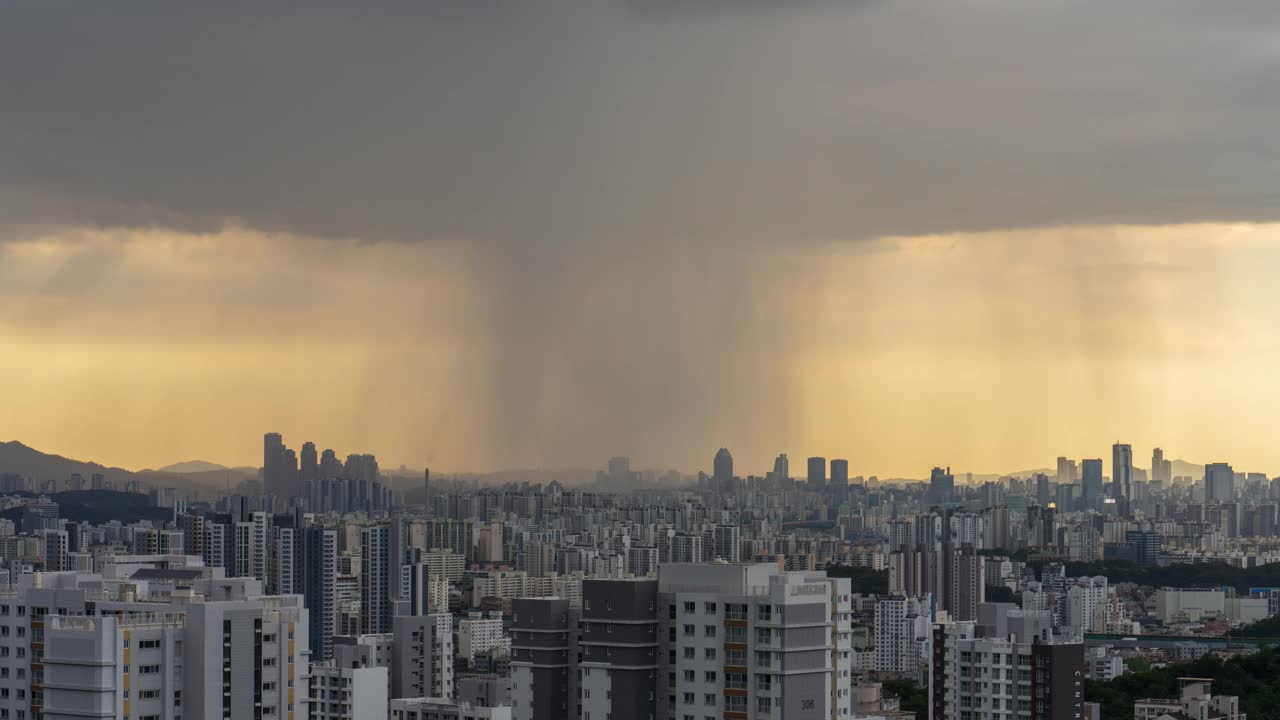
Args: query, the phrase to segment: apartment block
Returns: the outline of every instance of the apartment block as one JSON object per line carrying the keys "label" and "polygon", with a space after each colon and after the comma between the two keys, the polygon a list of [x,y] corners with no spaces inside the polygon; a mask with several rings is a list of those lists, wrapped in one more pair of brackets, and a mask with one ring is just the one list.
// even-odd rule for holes
{"label": "apartment block", "polygon": [[658,720],[747,720],[786,720],[848,717],[851,713],[849,684],[852,668],[851,602],[849,580],[829,578],[822,572],[783,572],[774,564],[744,565],[738,564],[666,565],[659,570],[658,589],[662,667],[659,674],[657,712]]}

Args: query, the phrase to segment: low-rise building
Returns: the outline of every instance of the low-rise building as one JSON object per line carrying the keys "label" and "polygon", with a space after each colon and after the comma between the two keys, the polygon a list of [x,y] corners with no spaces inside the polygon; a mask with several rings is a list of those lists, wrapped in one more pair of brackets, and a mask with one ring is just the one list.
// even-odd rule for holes
{"label": "low-rise building", "polygon": [[1175,699],[1145,699],[1134,702],[1134,720],[1184,720],[1188,718],[1195,720],[1210,718],[1214,720],[1246,720],[1246,714],[1240,711],[1238,696],[1213,696],[1210,691],[1212,680],[1199,678],[1179,678],[1180,696]]}

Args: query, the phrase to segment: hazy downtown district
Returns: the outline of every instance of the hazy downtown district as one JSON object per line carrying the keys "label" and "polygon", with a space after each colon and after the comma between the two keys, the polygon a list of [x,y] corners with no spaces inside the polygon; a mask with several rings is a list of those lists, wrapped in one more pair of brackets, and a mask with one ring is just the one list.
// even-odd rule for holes
{"label": "hazy downtown district", "polygon": [[167,3],[0,1],[0,720],[1280,720],[1280,292],[1280,44],[1280,3],[1104,0],[462,0]]}

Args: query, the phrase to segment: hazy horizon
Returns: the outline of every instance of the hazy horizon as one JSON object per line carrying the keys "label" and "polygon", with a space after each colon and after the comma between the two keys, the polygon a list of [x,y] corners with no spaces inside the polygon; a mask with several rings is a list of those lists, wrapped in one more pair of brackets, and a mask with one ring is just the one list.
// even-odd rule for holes
{"label": "hazy horizon", "polygon": [[132,469],[199,458],[260,465],[262,431],[416,467],[481,471],[525,467],[601,467],[611,454],[628,454],[637,466],[709,470],[715,448],[730,447],[742,474],[764,473],[777,453],[849,458],[852,474],[918,478],[931,466],[1037,468],[1059,456],[1108,458],[1112,441],[1130,442],[1141,465],[1152,449],[1280,474],[1271,429],[1280,424],[1279,354],[1280,172],[1280,94],[1274,93],[1276,4],[1175,1],[944,4],[902,1],[449,0],[270,7],[251,2],[192,7],[17,0],[0,12],[0,80],[8,91],[0,126],[0,312],[0,434],[42,450]]}
{"label": "hazy horizon", "polygon": [[[61,457],[69,461],[97,464],[129,472],[171,472],[178,475],[196,473],[230,471],[256,471],[261,469],[261,463],[224,463],[214,460],[196,459],[131,466],[116,465],[51,448],[34,447],[19,440],[0,440],[0,445],[14,442],[46,455]],[[607,458],[596,463],[587,461],[547,467],[505,467],[482,471],[464,468],[432,468],[433,477],[459,477],[515,474],[524,472],[544,475],[560,471],[592,472],[605,470]],[[966,475],[985,478],[993,476],[1020,477],[1036,471],[1055,472],[1051,462],[1038,465],[998,470],[973,470],[942,465],[953,473],[957,482],[963,482]],[[889,481],[905,480],[927,482],[931,467],[921,467],[913,474],[887,474],[850,467],[850,477],[877,478]],[[633,470],[659,473],[678,472],[685,477],[694,477],[700,472],[711,473],[709,460],[704,467],[683,468],[644,463],[628,456]],[[426,468],[387,461],[379,457],[382,474],[394,476],[404,473],[403,477],[416,476]],[[735,474],[741,477],[756,476],[764,478],[773,466],[763,469],[743,468],[735,462]],[[1203,468],[1205,463],[1177,457],[1166,457],[1175,465],[1174,476],[1179,474],[1178,465]],[[792,478],[804,479],[803,457],[789,455],[793,467]],[[206,470],[172,469],[180,466],[205,464],[217,467]],[[1103,460],[1106,478],[1110,476],[1110,456],[1097,458]],[[305,439],[292,444],[287,436],[284,443],[297,451]],[[1134,468],[1145,470],[1150,469],[1140,461],[1135,461]],[[1254,472],[1258,469],[1236,467],[1236,472]],[[1089,455],[1080,455],[1069,458],[1078,463]],[[839,455],[827,455],[826,460],[839,459]],[[318,452],[327,448],[321,443],[317,443]],[[340,457],[350,454],[342,449]],[[6,469],[0,465],[0,473]]]}

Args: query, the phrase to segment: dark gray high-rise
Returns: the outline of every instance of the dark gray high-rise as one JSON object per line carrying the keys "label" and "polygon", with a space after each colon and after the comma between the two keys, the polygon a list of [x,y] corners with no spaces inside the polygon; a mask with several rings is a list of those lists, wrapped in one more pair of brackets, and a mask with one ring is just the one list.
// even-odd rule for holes
{"label": "dark gray high-rise", "polygon": [[318,512],[320,508],[316,507],[319,491],[319,471],[317,450],[315,444],[311,442],[305,442],[302,447],[299,459],[299,483],[303,496],[311,506],[311,511]]}
{"label": "dark gray high-rise", "polygon": [[807,463],[807,481],[810,486],[820,486],[826,484],[827,474],[827,466],[826,459],[822,457],[809,457]]}
{"label": "dark gray high-rise", "polygon": [[303,584],[305,605],[308,609],[311,657],[315,663],[332,658],[333,637],[337,632],[336,613],[336,585],[338,546],[337,531],[314,525],[303,532],[303,549],[305,573]]}
{"label": "dark gray high-rise", "polygon": [[945,470],[936,466],[931,472],[929,491],[929,502],[936,504],[945,504],[950,503],[954,500],[955,490],[954,476],[949,467]]}
{"label": "dark gray high-rise", "polygon": [[583,607],[577,635],[583,675],[578,685],[581,689],[580,712],[569,717],[607,718],[611,720],[650,720],[655,708],[659,642],[657,614],[657,580],[584,580],[583,585]]}
{"label": "dark gray high-rise", "polygon": [[281,435],[277,433],[266,433],[264,436],[263,483],[264,490],[267,495],[285,496],[284,475],[285,449]]}
{"label": "dark gray high-rise", "polygon": [[715,455],[713,462],[713,479],[716,490],[723,490],[731,487],[733,482],[733,459],[729,451],[725,448],[720,448]]}
{"label": "dark gray high-rise", "polygon": [[1229,502],[1234,498],[1235,492],[1234,484],[1235,478],[1235,471],[1228,463],[1211,463],[1205,466],[1204,477],[1206,502]]}
{"label": "dark gray high-rise", "polygon": [[1103,489],[1103,482],[1102,459],[1082,459],[1081,464],[1082,492],[1084,508],[1093,509],[1101,497]]}
{"label": "dark gray high-rise", "polygon": [[843,486],[848,485],[848,480],[849,476],[848,471],[848,460],[844,459],[834,459],[830,461],[830,484],[834,485]]}
{"label": "dark gray high-rise", "polygon": [[1113,447],[1112,478],[1112,495],[1117,501],[1132,499],[1132,476],[1133,470],[1132,447],[1127,444],[1115,443]]}
{"label": "dark gray high-rise", "polygon": [[511,639],[512,693],[512,714],[518,720],[554,720],[576,716],[576,673],[572,670],[576,663],[575,633],[576,621],[567,600],[559,598],[520,598],[512,601]]}

